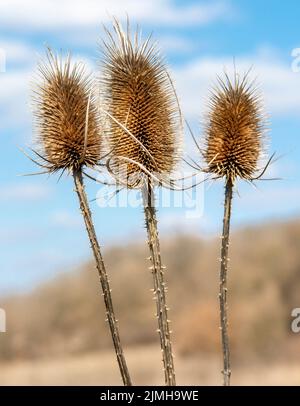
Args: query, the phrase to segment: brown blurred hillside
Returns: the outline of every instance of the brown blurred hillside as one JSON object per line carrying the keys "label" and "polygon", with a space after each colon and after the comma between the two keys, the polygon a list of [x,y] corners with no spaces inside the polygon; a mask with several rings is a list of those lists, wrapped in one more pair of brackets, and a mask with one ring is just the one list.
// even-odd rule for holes
{"label": "brown blurred hillside", "polygon": [[[300,352],[293,350],[300,347],[300,336],[290,332],[291,310],[300,306],[300,219],[289,222],[244,229],[233,233],[231,244],[231,256],[229,280],[229,290],[230,322],[233,359],[241,362],[251,359],[287,359],[300,362]],[[7,312],[7,334],[0,334],[0,357],[4,360],[54,358],[76,354],[111,349],[110,339],[104,319],[104,313],[97,274],[89,262],[72,273],[62,276],[26,295],[10,298],[0,304]],[[219,354],[218,285],[218,273],[219,239],[201,240],[193,236],[179,235],[171,239],[162,241],[163,260],[167,268],[168,292],[175,350],[180,357],[202,354],[210,355]],[[151,292],[152,282],[146,259],[147,253],[146,246],[139,244],[112,248],[105,251],[105,257],[110,275],[114,301],[124,343],[129,347],[155,344],[158,339],[156,335],[155,308]]]}

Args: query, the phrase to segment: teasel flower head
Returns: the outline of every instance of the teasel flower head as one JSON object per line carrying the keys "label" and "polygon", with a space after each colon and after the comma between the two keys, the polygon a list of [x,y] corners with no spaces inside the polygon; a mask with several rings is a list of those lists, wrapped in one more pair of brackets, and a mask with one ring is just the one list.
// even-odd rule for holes
{"label": "teasel flower head", "polygon": [[132,39],[128,22],[126,32],[115,19],[113,33],[106,29],[107,39],[103,44],[103,57],[101,87],[103,91],[103,99],[109,124],[107,131],[109,144],[112,151],[112,157],[111,166],[119,176],[123,176],[122,167],[127,181],[131,177],[130,187],[134,187],[135,178],[146,172],[151,173],[170,175],[180,158],[180,110],[177,97],[171,80],[164,63],[156,47],[149,38],[142,42],[138,28]]}
{"label": "teasel flower head", "polygon": [[97,164],[100,158],[101,143],[100,128],[95,100],[92,91],[92,81],[85,73],[84,66],[80,64],[72,65],[70,55],[64,60],[48,50],[46,60],[39,65],[39,81],[34,94],[34,111],[38,149],[37,154],[42,160],[41,166],[48,168],[49,172],[55,172],[59,170],[75,171],[84,166],[92,167]]}
{"label": "teasel flower head", "polygon": [[206,171],[219,177],[224,177],[233,184],[237,178],[248,180],[252,180],[257,170],[264,151],[264,146],[266,127],[266,121],[262,107],[261,98],[253,82],[249,82],[248,78],[248,74],[241,78],[235,73],[234,80],[232,80],[225,74],[225,80],[218,78],[218,83],[211,95],[208,111],[205,124],[205,140],[204,157],[207,167]]}

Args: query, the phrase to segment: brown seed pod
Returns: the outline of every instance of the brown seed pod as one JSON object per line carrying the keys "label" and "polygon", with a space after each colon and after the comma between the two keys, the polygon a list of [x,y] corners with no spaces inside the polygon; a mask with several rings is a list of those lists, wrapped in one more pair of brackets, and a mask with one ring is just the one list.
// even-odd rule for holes
{"label": "brown seed pod", "polygon": [[265,129],[265,123],[261,106],[260,98],[252,82],[249,84],[247,74],[240,80],[235,73],[235,78],[233,83],[226,74],[225,80],[218,79],[218,85],[211,96],[208,114],[205,127],[205,144],[204,157],[207,164],[207,171],[215,174],[221,177],[225,177],[233,183],[237,177],[250,180],[258,168],[258,163],[263,150],[263,141]]}
{"label": "brown seed pod", "polygon": [[41,80],[35,92],[35,106],[34,112],[36,121],[37,141],[41,155],[46,162],[50,172],[54,172],[61,169],[67,169],[73,171],[79,169],[83,166],[94,166],[99,162],[101,144],[100,131],[95,101],[92,95],[90,78],[86,76],[82,65],[76,64],[72,66],[70,56],[64,61],[56,56],[49,50],[47,54],[47,60],[39,65]]}
{"label": "brown seed pod", "polygon": [[[137,30],[133,41],[131,37],[129,27],[125,33],[119,23],[115,21],[114,27],[115,35],[107,30],[107,39],[104,43],[103,52],[104,56],[103,67],[103,73],[101,84],[104,91],[104,101],[110,120],[110,125],[108,129],[108,140],[115,159],[115,167],[122,162],[128,177],[134,174],[139,175],[143,170],[143,166],[148,172],[169,175],[179,158],[179,141],[177,136],[180,122],[180,113],[175,92],[171,81],[164,64],[155,46],[150,41],[150,37],[143,43],[138,38],[140,34]],[[119,166],[118,173],[119,177],[121,170]]]}

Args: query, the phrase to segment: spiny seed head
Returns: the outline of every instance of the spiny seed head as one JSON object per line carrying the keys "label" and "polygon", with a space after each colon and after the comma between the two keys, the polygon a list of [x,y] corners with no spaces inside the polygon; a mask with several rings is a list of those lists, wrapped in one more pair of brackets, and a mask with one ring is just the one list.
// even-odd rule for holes
{"label": "spiny seed head", "polygon": [[248,82],[247,74],[240,80],[236,74],[233,83],[226,74],[225,80],[218,79],[218,84],[212,94],[210,101],[208,114],[205,127],[205,144],[204,157],[208,167],[207,171],[221,177],[225,177],[229,181],[233,183],[237,177],[250,180],[258,168],[258,164],[263,148],[263,141],[265,129],[265,123],[263,117],[260,98],[253,84]]}
{"label": "spiny seed head", "polygon": [[[104,91],[104,100],[110,119],[110,125],[108,129],[108,140],[116,162],[121,163],[123,158],[123,167],[125,166],[127,176],[140,175],[144,168],[151,173],[164,173],[169,175],[179,158],[179,140],[177,136],[180,122],[180,113],[175,92],[172,83],[161,58],[155,46],[150,42],[150,37],[143,43],[139,38],[139,31],[135,33],[134,40],[130,36],[129,24],[125,33],[119,23],[115,20],[114,27],[114,34],[106,30],[108,39],[104,43],[104,52],[102,87]],[[121,171],[119,166],[119,176]]]}
{"label": "spiny seed head", "polygon": [[85,75],[84,66],[77,64],[71,65],[70,55],[64,60],[55,56],[49,49],[46,61],[40,64],[39,71],[41,79],[35,92],[34,102],[37,133],[37,137],[40,153],[46,163],[50,172],[66,169],[72,171],[80,169],[83,165],[92,166],[97,164],[100,157],[100,150],[101,144],[100,131],[95,102],[91,92],[91,79]]}

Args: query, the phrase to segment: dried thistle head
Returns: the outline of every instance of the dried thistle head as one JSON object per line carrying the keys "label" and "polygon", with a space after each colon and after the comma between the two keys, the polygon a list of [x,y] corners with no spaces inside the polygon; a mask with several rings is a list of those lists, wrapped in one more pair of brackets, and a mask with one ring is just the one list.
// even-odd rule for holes
{"label": "dried thistle head", "polygon": [[219,78],[217,86],[211,96],[205,130],[205,145],[204,156],[207,166],[207,171],[215,174],[220,177],[224,177],[233,184],[237,177],[247,180],[251,180],[258,167],[259,160],[263,150],[263,144],[265,129],[265,123],[262,111],[261,102],[253,83],[249,83],[247,75],[240,79],[235,75],[233,83],[226,74],[225,81]]}
{"label": "dried thistle head", "polygon": [[[139,33],[137,29],[133,40],[130,34],[129,23],[125,32],[116,20],[114,26],[114,34],[106,30],[107,38],[104,42],[103,53],[104,54],[102,84],[104,102],[109,116],[108,140],[112,151],[112,156],[118,164],[123,163],[127,177],[134,175],[140,175],[144,169],[151,173],[165,174],[169,175],[172,171],[179,158],[179,145],[178,132],[180,120],[180,112],[175,92],[165,66],[155,46],[150,41],[150,37],[143,43],[139,38]],[[121,171],[118,166],[118,177]]]}
{"label": "dried thistle head", "polygon": [[85,75],[84,66],[77,64],[71,67],[71,60],[69,55],[65,60],[60,59],[49,50],[46,61],[39,65],[41,80],[35,92],[34,103],[34,113],[36,121],[37,139],[39,154],[50,173],[61,169],[72,171],[78,170],[83,166],[94,166],[99,162],[101,142],[100,131],[95,101],[92,95],[91,88],[92,83],[89,77]]}

